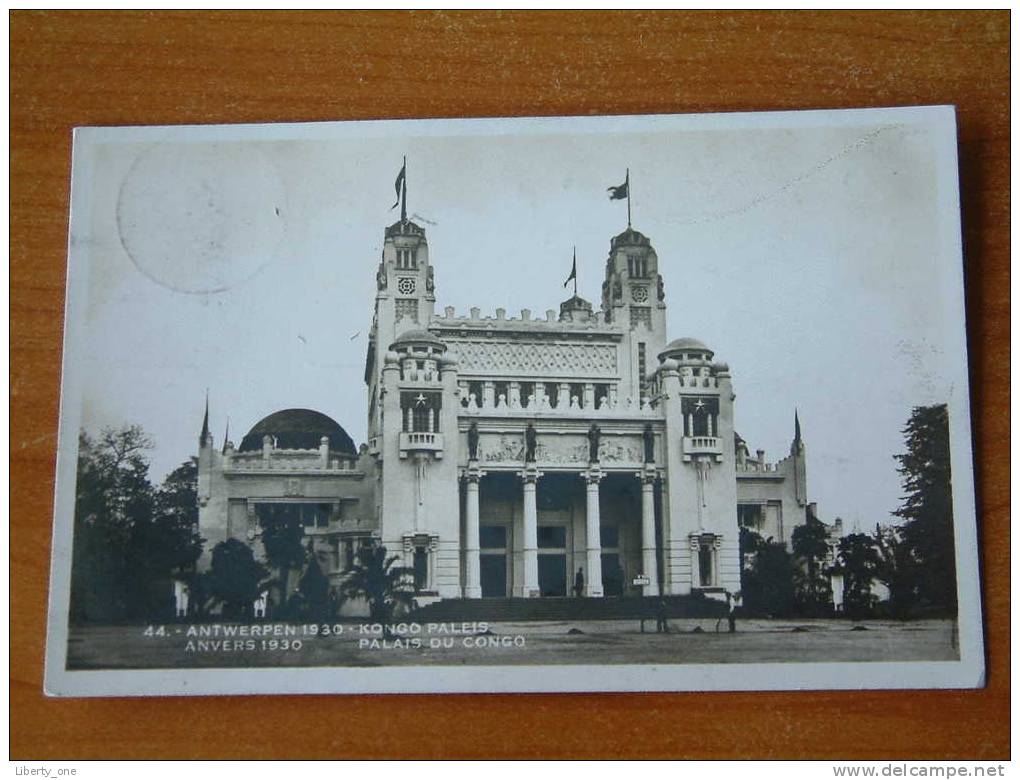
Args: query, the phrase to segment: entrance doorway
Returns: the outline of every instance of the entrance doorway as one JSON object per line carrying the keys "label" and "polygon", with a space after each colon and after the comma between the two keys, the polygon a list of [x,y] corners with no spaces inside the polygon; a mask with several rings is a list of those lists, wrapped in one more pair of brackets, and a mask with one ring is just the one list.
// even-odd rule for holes
{"label": "entrance doorway", "polygon": [[498,554],[480,554],[480,576],[481,594],[483,598],[505,598],[507,594],[507,564],[505,552]]}
{"label": "entrance doorway", "polygon": [[567,562],[566,558],[567,538],[567,525],[545,525],[539,524],[537,530],[538,552],[538,581],[540,595],[544,597],[561,597],[567,595]]}
{"label": "entrance doorway", "polygon": [[622,569],[620,563],[620,555],[614,552],[612,553],[602,553],[601,558],[601,562],[603,590],[605,596],[622,596],[624,592],[624,587],[625,583]]}
{"label": "entrance doorway", "polygon": [[483,598],[506,598],[508,590],[508,527],[503,525],[491,525],[487,524],[480,527],[480,585]]}
{"label": "entrance doorway", "polygon": [[540,551],[538,558],[538,571],[539,589],[541,597],[561,597],[566,595],[566,555],[559,553],[545,553]]}

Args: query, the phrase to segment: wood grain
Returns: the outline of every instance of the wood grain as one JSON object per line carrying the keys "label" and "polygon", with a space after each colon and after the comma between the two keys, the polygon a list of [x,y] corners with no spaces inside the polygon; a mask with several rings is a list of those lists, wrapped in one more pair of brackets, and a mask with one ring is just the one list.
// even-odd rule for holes
{"label": "wood grain", "polygon": [[[156,757],[859,757],[1001,758],[1009,755],[1010,626],[1009,617],[1009,13],[1001,12],[567,13],[11,12],[11,25],[11,755],[15,758]],[[970,340],[989,667],[987,689],[963,692],[629,695],[554,695],[47,700],[41,690],[61,349],[71,129],[77,125],[202,123],[376,118],[610,114],[937,104],[958,105]]]}

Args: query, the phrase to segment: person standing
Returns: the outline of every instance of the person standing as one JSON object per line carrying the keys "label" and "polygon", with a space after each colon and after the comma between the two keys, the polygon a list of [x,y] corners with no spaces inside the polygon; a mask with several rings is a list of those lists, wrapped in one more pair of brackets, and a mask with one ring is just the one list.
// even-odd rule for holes
{"label": "person standing", "polygon": [[660,596],[657,602],[656,617],[656,633],[669,633],[669,629],[667,617],[667,605],[665,599]]}
{"label": "person standing", "polygon": [[579,567],[575,575],[574,582],[574,591],[575,597],[579,598],[583,595],[584,581],[583,567]]}

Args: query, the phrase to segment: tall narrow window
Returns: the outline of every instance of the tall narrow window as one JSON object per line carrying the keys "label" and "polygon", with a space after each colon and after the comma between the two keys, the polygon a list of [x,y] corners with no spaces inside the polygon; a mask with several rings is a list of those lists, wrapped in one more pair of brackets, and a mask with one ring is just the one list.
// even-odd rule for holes
{"label": "tall narrow window", "polygon": [[712,542],[703,540],[699,544],[699,559],[698,563],[699,571],[699,579],[701,587],[709,587],[714,584],[713,559],[714,550]]}
{"label": "tall narrow window", "polygon": [[556,407],[558,403],[559,393],[559,386],[555,383],[545,383],[545,393],[551,406]]}
{"label": "tall narrow window", "polygon": [[421,591],[427,586],[428,564],[428,555],[425,547],[420,546],[414,548],[413,563],[413,569],[414,587],[416,591]]}
{"label": "tall narrow window", "polygon": [[640,397],[642,401],[646,399],[647,395],[646,362],[646,345],[643,341],[638,343],[638,381]]}

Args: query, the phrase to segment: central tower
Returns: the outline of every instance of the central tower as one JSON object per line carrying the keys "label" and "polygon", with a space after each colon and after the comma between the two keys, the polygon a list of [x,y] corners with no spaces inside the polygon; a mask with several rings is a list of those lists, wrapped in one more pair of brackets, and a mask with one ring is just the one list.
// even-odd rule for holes
{"label": "central tower", "polygon": [[657,366],[656,357],[666,342],[666,308],[663,281],[658,268],[658,257],[648,238],[640,232],[629,228],[612,239],[602,289],[602,311],[607,321],[614,323],[628,335],[621,348],[621,392],[628,397],[647,399],[648,395],[648,375]]}

